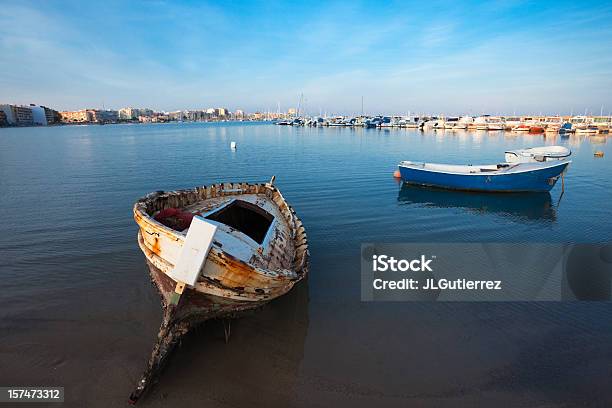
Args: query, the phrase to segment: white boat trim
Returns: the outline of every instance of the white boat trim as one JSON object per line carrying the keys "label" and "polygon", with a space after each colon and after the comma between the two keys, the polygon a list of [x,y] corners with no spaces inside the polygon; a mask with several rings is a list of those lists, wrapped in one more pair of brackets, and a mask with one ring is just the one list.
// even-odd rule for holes
{"label": "white boat trim", "polygon": [[[541,163],[539,162],[515,163],[499,163],[503,165],[509,165],[499,169],[497,164],[491,165],[460,165],[401,161],[397,167],[401,167],[428,172],[444,174],[475,176],[480,176],[484,175],[491,176],[496,176],[529,172],[536,170],[550,168],[566,164],[571,164],[571,160],[559,160]],[[479,169],[485,169],[490,170],[483,172]],[[516,167],[521,167],[521,169],[516,169]]]}

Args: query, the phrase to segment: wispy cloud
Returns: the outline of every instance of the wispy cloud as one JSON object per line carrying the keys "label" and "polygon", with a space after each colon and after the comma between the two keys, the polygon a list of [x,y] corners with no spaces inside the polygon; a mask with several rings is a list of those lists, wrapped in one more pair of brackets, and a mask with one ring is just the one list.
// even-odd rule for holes
{"label": "wispy cloud", "polygon": [[421,42],[423,46],[428,47],[432,47],[441,46],[449,40],[453,34],[454,30],[454,23],[434,23],[429,25],[424,28]]}
{"label": "wispy cloud", "polygon": [[462,112],[487,106],[499,111],[539,107],[556,111],[578,105],[611,105],[612,43],[604,41],[612,35],[612,6],[602,3],[596,5],[526,3],[516,0],[503,0],[481,4],[439,2],[423,5],[400,3],[381,6],[375,2],[331,2],[318,5],[265,2],[239,2],[228,8],[205,2],[182,2],[78,3],[32,2],[6,3],[0,9],[0,97],[3,101],[23,103],[37,102],[68,109],[105,104],[116,108],[126,105],[150,106],[160,109],[186,108],[220,104],[252,110],[294,105],[300,92],[304,92],[313,111],[358,112],[364,95],[367,109],[373,112],[419,110]]}

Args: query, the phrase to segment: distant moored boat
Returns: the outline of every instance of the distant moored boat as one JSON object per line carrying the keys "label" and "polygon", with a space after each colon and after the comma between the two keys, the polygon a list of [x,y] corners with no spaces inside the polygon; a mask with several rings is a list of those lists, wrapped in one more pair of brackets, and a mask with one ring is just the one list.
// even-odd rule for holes
{"label": "distant moored boat", "polygon": [[459,190],[496,192],[549,192],[570,163],[570,160],[559,160],[553,162],[505,163],[490,165],[461,165],[426,163],[403,161],[399,163],[399,170],[402,179],[405,183]]}
{"label": "distant moored boat", "polygon": [[523,149],[511,150],[505,152],[505,159],[507,163],[528,162],[541,162],[565,159],[571,155],[571,150],[563,146],[544,146],[542,147],[538,147]]}

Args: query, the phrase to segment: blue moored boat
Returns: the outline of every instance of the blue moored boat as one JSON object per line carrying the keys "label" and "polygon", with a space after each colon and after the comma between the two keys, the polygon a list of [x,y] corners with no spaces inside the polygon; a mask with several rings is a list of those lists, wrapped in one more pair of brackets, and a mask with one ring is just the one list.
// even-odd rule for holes
{"label": "blue moored boat", "polygon": [[408,161],[399,162],[399,170],[402,179],[405,183],[460,190],[495,192],[545,192],[550,191],[571,162],[570,160],[557,160],[544,162],[508,163],[489,165],[460,165],[425,163],[420,163]]}

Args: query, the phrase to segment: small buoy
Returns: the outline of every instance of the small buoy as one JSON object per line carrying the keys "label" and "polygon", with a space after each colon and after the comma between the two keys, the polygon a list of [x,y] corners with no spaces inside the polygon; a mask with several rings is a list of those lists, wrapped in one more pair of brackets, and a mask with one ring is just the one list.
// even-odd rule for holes
{"label": "small buoy", "polygon": [[401,174],[399,170],[395,170],[394,174],[393,172],[393,177],[396,178],[401,178]]}
{"label": "small buoy", "polygon": [[237,143],[234,141],[233,140],[230,144],[230,148],[233,150],[236,150],[237,146]]}
{"label": "small buoy", "polygon": [[604,152],[602,151],[596,151],[594,154],[595,157],[604,157]]}

